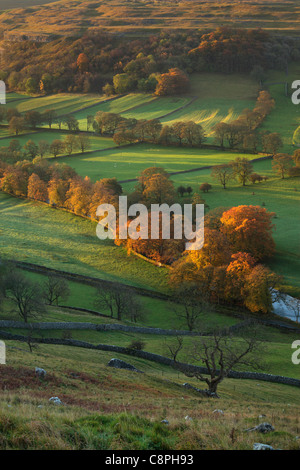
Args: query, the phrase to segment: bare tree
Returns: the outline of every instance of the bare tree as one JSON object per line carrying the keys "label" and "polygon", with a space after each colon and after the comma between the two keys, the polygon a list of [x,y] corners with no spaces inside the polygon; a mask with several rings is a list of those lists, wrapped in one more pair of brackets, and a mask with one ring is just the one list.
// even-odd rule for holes
{"label": "bare tree", "polygon": [[183,321],[183,324],[186,325],[191,332],[195,330],[195,329],[199,329],[204,312],[207,312],[209,308],[208,302],[200,295],[199,290],[196,286],[190,283],[183,283],[174,293],[174,297],[178,304],[176,305],[172,304],[172,308],[175,312],[178,318]]}
{"label": "bare tree", "polygon": [[25,340],[29,348],[30,353],[33,353],[33,351],[38,349],[38,345],[35,339],[34,340],[33,330],[34,329],[30,328],[27,335],[26,340]]}
{"label": "bare tree", "polygon": [[261,369],[262,365],[262,345],[256,338],[256,334],[253,329],[249,337],[239,338],[235,338],[230,334],[227,335],[215,332],[212,336],[206,337],[202,337],[195,342],[193,352],[189,354],[193,363],[197,363],[200,367],[190,364],[185,364],[178,362],[176,358],[179,352],[178,350],[175,357],[173,353],[174,366],[188,377],[192,377],[206,383],[209,389],[205,391],[207,395],[213,397],[218,397],[217,390],[220,384],[230,373],[236,366],[246,366],[255,369]]}
{"label": "bare tree", "polygon": [[46,302],[50,305],[54,304],[58,305],[60,300],[64,301],[67,300],[70,294],[70,290],[67,282],[64,278],[50,274],[47,278],[43,284],[43,295]]}
{"label": "bare tree", "polygon": [[168,354],[174,362],[175,363],[177,363],[177,359],[178,355],[183,348],[183,338],[179,336],[177,336],[175,341],[173,341],[170,343],[166,343],[166,347],[168,352]]}
{"label": "bare tree", "polygon": [[125,317],[129,318],[134,321],[137,321],[138,318],[139,306],[131,290],[121,285],[112,285],[106,286],[100,286],[97,290],[95,302],[95,306],[98,308],[104,308],[110,311],[111,318],[115,317],[119,320],[121,320]]}
{"label": "bare tree", "polygon": [[19,272],[17,271],[13,271],[6,277],[5,292],[6,297],[11,301],[14,306],[14,310],[27,324],[29,319],[41,314],[45,313],[45,305],[43,301],[43,296],[39,284],[32,282]]}

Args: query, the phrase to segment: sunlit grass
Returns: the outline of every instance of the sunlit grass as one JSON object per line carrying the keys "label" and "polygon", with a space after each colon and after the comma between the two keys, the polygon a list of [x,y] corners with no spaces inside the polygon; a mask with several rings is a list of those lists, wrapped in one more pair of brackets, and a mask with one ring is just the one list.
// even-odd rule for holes
{"label": "sunlit grass", "polygon": [[224,152],[213,150],[193,148],[177,147],[163,147],[158,145],[144,144],[139,144],[124,148],[118,148],[101,152],[86,156],[76,156],[60,161],[64,161],[71,166],[81,175],[88,175],[94,180],[105,177],[115,177],[119,180],[123,180],[135,178],[145,169],[152,166],[164,167],[169,172],[173,172],[197,168],[203,166],[214,165],[228,162],[241,155],[253,159],[253,155],[238,154],[233,152]]}
{"label": "sunlit grass", "polygon": [[96,224],[88,220],[60,210],[53,209],[43,204],[20,200],[0,193],[0,230],[1,252],[2,256],[71,272],[89,275],[103,279],[108,279],[152,289],[163,290],[166,286],[166,272],[133,256],[128,257],[125,250],[114,245],[112,241],[100,241],[96,235]]}

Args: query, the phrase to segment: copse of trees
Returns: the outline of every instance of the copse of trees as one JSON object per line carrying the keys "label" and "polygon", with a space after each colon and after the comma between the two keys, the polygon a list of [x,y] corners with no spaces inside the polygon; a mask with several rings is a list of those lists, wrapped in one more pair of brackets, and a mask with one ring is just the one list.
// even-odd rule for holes
{"label": "copse of trees", "polygon": [[101,286],[97,289],[94,301],[95,307],[101,310],[108,311],[112,319],[113,317],[120,321],[127,319],[136,323],[138,321],[142,319],[143,315],[142,308],[138,300],[136,295],[134,295],[133,291],[126,286],[112,284],[107,286]]}
{"label": "copse of trees", "polygon": [[180,287],[184,282],[197,287],[199,298],[206,298],[209,302],[216,303],[230,304],[242,306],[254,312],[268,313],[272,311],[272,303],[271,290],[280,284],[280,278],[261,263],[264,259],[269,258],[274,254],[275,246],[272,236],[272,220],[275,214],[267,212],[264,208],[257,206],[240,206],[224,211],[219,214],[214,213],[212,218],[209,213],[206,217],[204,247],[199,251],[194,251],[182,256],[173,264],[173,268],[170,272],[170,285],[175,289]]}
{"label": "copse of trees", "polygon": [[[238,157],[234,160],[226,164],[217,165],[213,166],[211,174],[212,178],[219,182],[223,187],[223,189],[226,189],[230,181],[236,180],[244,186],[249,182],[253,183],[265,181],[269,178],[268,177],[254,173],[252,163],[246,158]],[[299,165],[298,151],[295,151],[294,157],[287,154],[276,154],[272,159],[272,168],[283,180],[286,176],[295,177],[300,176]],[[206,184],[200,186],[200,190],[205,191],[203,188],[207,188]],[[296,166],[292,165],[296,162]]]}
{"label": "copse of trees", "polygon": [[[192,121],[184,122],[178,121],[171,125],[162,125],[158,119],[146,120],[127,119],[118,114],[105,112],[98,112],[93,122],[91,116],[87,116],[88,127],[92,126],[95,132],[101,135],[109,135],[113,137],[114,141],[117,145],[124,145],[136,142],[145,142],[158,143],[162,145],[171,145],[195,147],[202,147],[206,140],[206,136],[204,130],[201,125]],[[256,152],[259,144],[259,137],[256,133],[255,130],[274,106],[274,102],[269,93],[265,91],[260,91],[254,110],[245,110],[238,119],[230,123],[219,122],[214,128],[215,141],[224,151],[226,146],[231,149],[239,149],[249,152]],[[269,136],[263,135],[262,140],[264,148],[266,152],[274,149],[275,141],[278,143],[278,134],[273,134]]]}
{"label": "copse of trees", "polygon": [[146,120],[127,119],[117,114],[102,112],[98,112],[93,123],[93,130],[101,135],[109,135],[113,137],[114,142],[118,145],[123,145],[138,142],[145,142],[158,143],[164,145],[171,145],[197,147],[201,147],[204,143],[206,139],[205,133],[201,125],[191,121],[187,122],[177,122],[170,126],[163,126],[158,119]]}
{"label": "copse of trees", "polygon": [[79,121],[74,116],[70,115],[63,117],[59,116],[54,109],[48,109],[42,113],[33,110],[29,111],[22,115],[16,108],[8,108],[10,109],[1,108],[0,117],[0,123],[8,122],[8,129],[11,134],[19,135],[20,134],[28,129],[35,129],[45,124],[51,129],[54,124],[58,124],[60,130],[63,124],[67,127],[69,131],[75,132],[79,132]]}

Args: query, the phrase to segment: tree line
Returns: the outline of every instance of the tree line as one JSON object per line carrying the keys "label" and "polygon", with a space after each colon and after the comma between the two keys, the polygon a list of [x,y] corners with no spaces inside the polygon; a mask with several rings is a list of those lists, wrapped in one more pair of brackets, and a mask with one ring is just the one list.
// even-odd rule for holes
{"label": "tree line", "polygon": [[[107,94],[132,91],[152,92],[158,88],[163,92],[172,93],[173,87],[160,86],[159,81],[164,74],[168,74],[173,69],[179,69],[186,74],[197,72],[210,72],[231,73],[236,72],[249,73],[256,70],[257,80],[261,83],[265,70],[285,70],[288,63],[299,59],[300,43],[297,37],[276,35],[258,29],[248,30],[221,27],[213,31],[206,32],[200,31],[180,32],[166,31],[139,39],[126,36],[111,35],[101,31],[85,31],[80,38],[57,38],[49,43],[37,45],[30,41],[9,43],[9,47],[4,47],[0,79],[6,82],[10,90],[24,91],[30,94],[46,94],[66,92],[100,92],[104,86]],[[185,93],[187,89],[183,86],[176,92]],[[162,78],[163,82],[168,85],[169,81]]]}
{"label": "tree line", "polygon": [[52,155],[55,158],[60,155],[66,154],[70,156],[73,152],[78,151],[82,153],[86,152],[90,147],[90,139],[89,135],[82,133],[76,135],[72,134],[66,135],[64,139],[55,139],[51,142],[44,140],[40,140],[36,143],[30,139],[22,146],[18,140],[16,139],[11,140],[8,146],[4,147],[0,147],[0,156],[1,160],[10,163],[12,163],[24,160],[32,161],[37,157],[43,158],[48,155]]}
{"label": "tree line", "polygon": [[[138,142],[144,142],[157,143],[168,146],[172,145],[194,147],[202,147],[206,140],[206,135],[202,126],[192,121],[178,121],[171,125],[164,125],[157,119],[147,120],[145,119],[139,120],[132,118],[125,118],[118,114],[99,111],[93,120],[89,115],[87,118],[87,130],[92,126],[96,133],[112,136],[114,141],[117,145],[123,145]],[[262,145],[264,152],[274,152],[282,145],[282,141],[278,133],[263,133],[260,137],[255,131],[274,107],[274,102],[268,91],[260,91],[255,106],[253,110],[245,109],[238,119],[230,123],[221,122],[215,125],[213,129],[216,144],[223,150],[226,148],[256,153],[260,145]]]}

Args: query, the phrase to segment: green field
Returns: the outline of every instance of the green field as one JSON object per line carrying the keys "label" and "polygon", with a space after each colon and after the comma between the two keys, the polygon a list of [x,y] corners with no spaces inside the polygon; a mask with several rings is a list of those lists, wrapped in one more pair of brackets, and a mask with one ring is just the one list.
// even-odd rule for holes
{"label": "green field", "polygon": [[[292,154],[296,148],[293,144],[293,137],[296,130],[300,124],[300,107],[292,103],[291,97],[292,91],[291,86],[292,82],[299,79],[300,73],[300,66],[297,64],[293,64],[289,66],[289,72],[288,76],[281,72],[276,71],[268,73],[268,77],[265,84],[275,101],[275,108],[267,117],[265,121],[260,128],[262,131],[277,132],[280,134],[283,140],[284,146],[280,151],[286,152]],[[285,82],[288,82],[288,96],[286,96]]]}
{"label": "green field", "polygon": [[104,96],[83,94],[59,94],[57,95],[53,95],[42,97],[29,98],[27,97],[21,101],[8,101],[6,106],[9,108],[17,108],[22,113],[33,110],[41,113],[49,109],[55,109],[58,115],[63,115],[76,112],[82,108],[97,104],[106,98]]}
{"label": "green field", "polygon": [[[71,113],[79,122],[80,130],[87,130],[87,116],[95,116],[98,111],[107,112],[119,114],[136,106],[142,105],[153,99],[151,95],[137,94],[129,94],[123,97],[120,97],[114,100],[108,100],[107,97],[101,97],[104,103],[101,103],[101,99],[89,106],[85,109],[86,106],[80,106],[84,109],[77,108],[79,109],[69,111],[68,107],[65,112],[61,113],[64,114]],[[67,128],[63,123],[62,128]],[[53,128],[58,127],[54,125]],[[56,105],[54,107],[56,110]]]}
{"label": "green field", "polygon": [[110,241],[101,242],[96,236],[96,224],[88,220],[68,213],[61,210],[56,210],[39,203],[35,203],[16,199],[0,192],[0,227],[1,255],[9,258],[30,262],[65,271],[83,274],[103,279],[113,280],[151,289],[162,290],[166,289],[166,271],[133,256],[128,257],[126,251],[116,246]]}
{"label": "green field", "polygon": [[145,119],[149,120],[154,119],[159,119],[164,115],[170,113],[175,113],[177,109],[190,103],[192,99],[191,97],[161,97],[159,98],[154,98],[148,103],[136,109],[132,110],[125,111],[120,114],[126,118]]}
{"label": "green field", "polygon": [[[68,134],[66,132],[54,131],[33,131],[29,133],[22,134],[18,136],[14,136],[4,137],[3,129],[1,129],[1,134],[4,138],[0,138],[0,147],[7,147],[12,140],[18,140],[22,148],[30,139],[37,144],[41,141],[45,141],[51,144],[55,140],[59,140],[63,141]],[[89,151],[93,151],[98,150],[105,149],[116,146],[112,138],[106,137],[102,137],[94,135],[90,135],[90,146]],[[65,161],[72,167],[70,158],[77,158],[73,156],[70,157],[66,156]],[[52,157],[49,151],[45,156],[48,157]],[[74,149],[74,153],[78,153],[80,151],[78,149]]]}
{"label": "green field", "polygon": [[224,152],[204,149],[172,147],[164,147],[148,144],[140,144],[122,148],[122,147],[111,150],[104,151],[98,154],[96,153],[89,155],[76,156],[60,159],[61,162],[65,162],[72,167],[81,175],[90,177],[94,181],[100,178],[109,177],[115,177],[121,181],[138,177],[141,171],[152,166],[164,167],[169,172],[173,172],[197,168],[204,166],[220,164],[234,160],[238,156],[245,156],[252,159],[253,155],[238,154],[231,152]]}
{"label": "green field", "polygon": [[[186,330],[187,326],[183,320],[176,315],[174,305],[171,301],[137,295],[137,299],[141,305],[145,315],[138,324],[149,327],[171,329],[173,328]],[[98,311],[94,304],[96,291],[94,287],[78,282],[67,281],[70,289],[70,297],[65,301],[61,301],[60,305],[87,309],[89,310]],[[110,319],[110,312],[104,308],[99,312],[109,316],[105,318],[83,313],[65,310],[59,310],[54,307],[49,310],[47,315],[41,318],[42,321],[70,321],[81,322],[104,323],[117,322],[114,320]],[[232,316],[232,311],[223,309],[219,311],[218,307],[207,310],[203,317],[203,329],[208,332],[211,328],[218,327],[224,328],[234,325],[240,321],[239,317]],[[45,280],[45,276],[40,274],[29,272],[24,270],[23,273],[28,278],[35,282],[42,284]],[[0,318],[5,319],[12,318],[10,312],[7,316],[4,309],[0,314]],[[182,312],[182,307],[177,305],[176,311]],[[15,314],[13,319],[17,320],[18,318]]]}
{"label": "green field", "polygon": [[32,99],[30,95],[23,94],[15,92],[8,92],[10,93],[6,93],[6,100],[7,104],[9,104],[14,101],[18,101],[28,99]]}
{"label": "green field", "polygon": [[171,125],[178,121],[192,121],[202,125],[207,137],[213,137],[213,127],[221,121],[228,123],[237,119],[243,110],[247,108],[252,109],[255,103],[254,101],[223,99],[215,98],[217,99],[205,99],[199,98],[184,109],[177,112],[168,117],[162,119],[163,124]]}

